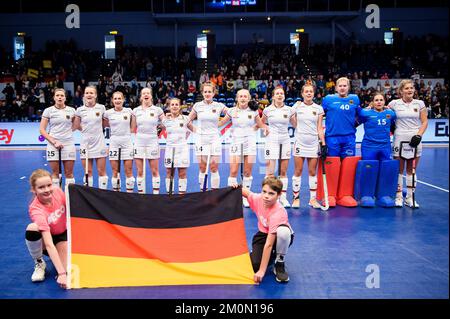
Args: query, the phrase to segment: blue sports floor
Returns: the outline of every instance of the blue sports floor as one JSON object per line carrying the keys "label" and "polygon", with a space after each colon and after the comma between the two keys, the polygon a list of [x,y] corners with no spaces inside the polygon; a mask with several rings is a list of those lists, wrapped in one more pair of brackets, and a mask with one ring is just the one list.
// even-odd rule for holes
{"label": "blue sports floor", "polygon": [[[0,194],[1,215],[0,232],[0,257],[2,268],[0,275],[0,298],[97,299],[157,298],[166,299],[229,299],[378,298],[449,298],[449,173],[448,169],[449,157],[448,147],[435,148],[425,148],[418,170],[417,200],[422,207],[414,211],[409,208],[332,208],[327,213],[307,207],[308,190],[306,170],[304,170],[301,197],[302,202],[299,210],[289,209],[290,222],[296,233],[296,238],[288,253],[286,262],[291,281],[284,285],[276,282],[272,273],[267,273],[261,285],[170,286],[161,287],[84,289],[65,291],[59,288],[54,279],[55,271],[51,263],[47,263],[47,280],[35,285],[30,279],[33,269],[33,262],[27,251],[24,240],[25,227],[29,222],[27,207],[31,197],[27,179],[34,169],[47,167],[44,150],[24,150],[0,149],[0,177],[2,190]],[[257,227],[257,220],[248,208],[243,210],[249,245]],[[188,191],[197,191],[198,165],[191,163],[188,173]],[[257,163],[253,171],[254,179],[252,191],[259,191],[264,171],[261,163]],[[228,164],[220,164],[221,186],[225,187],[229,171]],[[84,173],[80,160],[75,163],[75,178],[80,184]],[[367,288],[365,281],[369,282],[378,272],[379,288]],[[290,161],[288,176],[292,176],[294,161]],[[160,169],[163,189],[165,173]],[[151,183],[151,178],[147,175],[147,188]],[[110,167],[108,162],[108,172],[110,176]]]}

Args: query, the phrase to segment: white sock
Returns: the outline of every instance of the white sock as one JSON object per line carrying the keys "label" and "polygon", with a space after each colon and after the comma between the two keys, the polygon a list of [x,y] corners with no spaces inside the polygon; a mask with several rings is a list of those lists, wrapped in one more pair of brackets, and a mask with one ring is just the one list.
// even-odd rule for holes
{"label": "white sock", "polygon": [[[87,183],[89,187],[93,187],[93,176],[88,176],[88,180]],[[86,177],[84,174],[83,179],[83,185],[87,184],[86,183]],[[100,187],[100,183],[99,181],[99,185]]]}
{"label": "white sock", "polygon": [[252,176],[245,177],[244,175],[243,182],[243,187],[247,188],[250,192],[251,189],[253,178]]}
{"label": "white sock", "polygon": [[232,186],[233,184],[237,184],[237,178],[235,177],[228,177],[228,182],[227,186]]}
{"label": "white sock", "polygon": [[145,181],[143,177],[137,177],[137,185],[138,193],[142,194],[145,193]]}
{"label": "white sock", "polygon": [[292,178],[292,188],[294,193],[298,193],[300,192],[301,184],[301,176],[297,176],[293,175]]}
{"label": "white sock", "polygon": [[283,226],[279,226],[277,229],[276,250],[277,258],[276,256],[276,261],[284,261],[284,257],[287,253],[291,238],[291,231],[289,227]]}
{"label": "white sock", "polygon": [[187,187],[187,179],[185,178],[183,179],[179,179],[178,181],[179,193],[186,193]]}
{"label": "white sock", "polygon": [[[413,180],[412,175],[407,174],[406,177],[407,192],[407,196],[410,197],[412,196],[413,188],[417,185],[413,185]],[[417,179],[417,176],[416,177]]]}
{"label": "white sock", "polygon": [[59,178],[52,178],[52,185],[55,187],[59,187]]}
{"label": "white sock", "polygon": [[66,187],[70,184],[75,184],[75,179],[73,178],[66,178],[65,183],[65,187]]}
{"label": "white sock", "polygon": [[[120,180],[116,177],[112,177],[111,180],[112,189],[116,191],[119,191],[120,189]],[[118,184],[119,182],[119,186]]]}
{"label": "white sock", "polygon": [[403,186],[403,176],[404,175],[400,174],[398,176],[398,185],[397,192],[402,192]]}
{"label": "white sock", "polygon": [[285,192],[287,191],[288,185],[288,179],[287,177],[283,177],[279,179],[281,180],[283,184],[282,191]]}
{"label": "white sock", "polygon": [[41,259],[42,259],[43,255],[42,243],[42,239],[37,240],[35,241],[31,241],[26,239],[26,244],[29,252],[31,256],[35,261]]}
{"label": "white sock", "polygon": [[159,194],[160,184],[160,178],[159,176],[157,177],[153,177],[152,180],[153,194]]}
{"label": "white sock", "polygon": [[199,185],[201,190],[203,190],[203,188],[205,177],[205,173],[200,172],[199,175]]}
{"label": "white sock", "polygon": [[211,189],[219,189],[220,187],[220,177],[219,172],[213,172],[215,173],[211,173]]}
{"label": "white sock", "polygon": [[316,197],[317,185],[317,176],[309,176],[309,180],[310,196],[311,199]]}
{"label": "white sock", "polygon": [[[169,193],[170,191],[170,178],[165,178],[165,182],[166,192]],[[172,193],[174,193],[174,185],[175,179],[173,182],[172,189]]]}
{"label": "white sock", "polygon": [[[108,178],[109,179],[107,175],[103,176],[99,176],[98,179],[98,184],[100,189],[107,189],[108,182]],[[89,186],[93,186],[93,178],[92,176],[88,178],[89,182]]]}
{"label": "white sock", "polygon": [[126,191],[129,193],[133,193],[134,189],[135,179],[132,175],[131,177],[127,177],[126,180]]}

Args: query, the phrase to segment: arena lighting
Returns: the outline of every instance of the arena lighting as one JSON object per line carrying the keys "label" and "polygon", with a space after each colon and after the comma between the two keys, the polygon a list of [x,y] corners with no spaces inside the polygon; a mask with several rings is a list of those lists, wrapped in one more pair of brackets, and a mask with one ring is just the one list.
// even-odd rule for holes
{"label": "arena lighting", "polygon": [[270,21],[271,19],[270,15],[269,17],[268,15],[267,20]]}
{"label": "arena lighting", "polygon": [[296,29],[296,32],[303,33],[304,33],[305,29],[303,28],[299,29]]}
{"label": "arena lighting", "polygon": [[118,31],[117,30],[113,30],[108,33],[111,35],[117,35],[118,33]]}
{"label": "arena lighting", "polygon": [[204,29],[206,30],[202,30],[203,35],[204,34],[207,34],[211,32],[211,30],[209,29]]}
{"label": "arena lighting", "polygon": [[17,32],[17,36],[24,36],[27,34],[24,32]]}
{"label": "arena lighting", "polygon": [[401,30],[397,27],[391,27],[390,30],[393,31],[398,31]]}

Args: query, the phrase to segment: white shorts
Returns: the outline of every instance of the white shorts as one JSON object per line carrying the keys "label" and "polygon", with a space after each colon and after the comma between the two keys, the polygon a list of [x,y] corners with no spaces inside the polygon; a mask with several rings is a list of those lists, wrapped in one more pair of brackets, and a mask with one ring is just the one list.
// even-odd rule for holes
{"label": "white shorts", "polygon": [[[405,133],[407,134],[404,133],[400,134],[394,134],[394,138],[393,145],[394,143],[393,156],[395,157],[399,157],[400,155],[400,148],[401,142],[409,142],[407,143],[403,143],[403,147],[402,156],[406,158],[413,158],[414,151],[412,147],[408,145],[411,140],[411,138],[417,133],[409,133],[411,134]],[[420,143],[417,147],[417,151],[416,156],[420,158],[422,151],[422,143]]]}
{"label": "white shorts", "polygon": [[199,137],[195,144],[195,152],[196,156],[200,156],[202,155],[206,156],[208,155],[217,156],[221,156],[222,154],[222,147],[221,138],[218,136],[199,136]]}
{"label": "white shorts", "polygon": [[281,144],[268,142],[265,143],[264,152],[264,156],[265,160],[278,160],[280,157],[280,145],[282,145],[281,155],[281,159],[290,159],[291,157],[291,145],[290,140],[289,142]]}
{"label": "white shorts", "polygon": [[[76,149],[74,144],[63,144],[64,147],[61,150],[61,160],[65,161],[67,160],[71,160],[75,161],[76,159]],[[47,161],[58,161],[59,159],[59,153],[58,149],[53,146],[51,143],[47,144],[46,152],[47,156],[46,155]]]}
{"label": "white shorts", "polygon": [[86,156],[86,148],[87,150],[87,154],[88,158],[98,158],[107,157],[108,153],[107,151],[108,149],[105,142],[103,135],[99,135],[101,136],[89,137],[84,137],[83,135],[80,145],[80,158],[85,160]]}
{"label": "white shorts", "polygon": [[313,135],[301,135],[303,136],[297,138],[294,144],[294,157],[314,158],[318,158],[319,146],[319,141],[317,136]]}
{"label": "white shorts", "polygon": [[[174,161],[174,167],[177,168],[185,168],[189,167],[190,163],[190,158],[189,145],[182,145],[180,146],[176,146],[175,148]],[[164,162],[165,167],[167,168],[171,168],[172,160],[173,153],[174,147],[168,146],[166,146]]]}
{"label": "white shorts", "polygon": [[113,142],[115,141],[110,141],[109,150],[109,159],[112,160],[119,160],[119,147],[120,149],[121,156],[120,160],[133,160],[134,156],[134,149],[130,141],[128,144],[120,144]]}
{"label": "white shorts", "polygon": [[252,135],[252,136],[241,137],[239,138],[235,138],[230,145],[229,152],[230,156],[242,156],[240,155],[248,156],[246,155],[256,156],[257,152],[256,136]]}
{"label": "white shorts", "polygon": [[155,143],[150,144],[152,145],[144,146],[134,146],[134,158],[142,159],[146,158],[147,159],[159,159],[160,157],[160,150],[159,143],[157,142]]}

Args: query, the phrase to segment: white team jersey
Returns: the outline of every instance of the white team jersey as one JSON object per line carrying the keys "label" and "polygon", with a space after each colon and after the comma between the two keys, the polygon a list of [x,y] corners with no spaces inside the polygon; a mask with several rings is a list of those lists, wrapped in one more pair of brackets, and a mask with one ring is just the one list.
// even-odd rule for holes
{"label": "white team jersey", "polygon": [[311,135],[318,136],[318,119],[320,115],[324,114],[323,108],[319,105],[315,103],[311,105],[307,105],[302,102],[297,102],[292,108],[294,109],[297,116],[297,126],[295,132],[296,139],[300,139],[302,135]]}
{"label": "white team jersey", "polygon": [[257,111],[253,111],[249,108],[241,109],[237,107],[233,107],[227,111],[228,114],[232,121],[231,134],[233,140],[237,138],[255,135],[254,125],[256,124],[256,116],[259,116]]}
{"label": "white team jersey", "polygon": [[419,129],[421,125],[420,114],[422,110],[426,108],[424,102],[420,100],[414,99],[409,103],[404,102],[402,99],[397,99],[390,102],[388,106],[396,113],[397,118],[395,122],[396,127],[395,132],[396,135],[401,134],[416,133]]}
{"label": "white team jersey", "polygon": [[217,102],[213,101],[212,103],[208,104],[203,101],[194,104],[193,109],[196,113],[197,117],[197,133],[200,135],[218,135],[219,133],[218,122],[220,118],[221,113],[225,111],[226,107],[224,104]]}
{"label": "white team jersey", "polygon": [[168,118],[164,119],[162,123],[166,127],[167,135],[166,141],[167,145],[171,147],[176,146],[187,145],[187,141],[186,136],[187,132],[189,131],[187,127],[188,119],[185,115],[180,115],[175,118]]}
{"label": "white team jersey", "polygon": [[159,124],[160,118],[164,113],[162,109],[159,107],[152,105],[152,106],[145,108],[142,106],[136,107],[133,111],[136,118],[137,129],[136,136],[136,145],[147,145],[149,140],[158,141],[157,130],[157,125]]}
{"label": "white team jersey", "polygon": [[269,133],[266,138],[266,141],[271,142],[279,143],[285,141],[289,141],[290,139],[288,130],[290,119],[295,113],[294,109],[288,106],[284,105],[282,108],[278,108],[272,104],[263,110],[263,114],[266,116],[269,127]]}
{"label": "white team jersey", "polygon": [[96,105],[92,107],[88,107],[84,105],[77,109],[75,115],[80,118],[81,130],[84,139],[88,140],[90,137],[95,138],[99,136],[103,136],[103,128],[102,124],[103,116],[106,110],[104,105],[100,104],[96,104]]}
{"label": "white team jersey", "polygon": [[54,106],[52,106],[45,109],[42,116],[48,120],[48,133],[53,137],[63,143],[73,142],[72,121],[75,115],[75,109],[71,107],[67,106],[63,109],[59,109]]}
{"label": "white team jersey", "polygon": [[120,111],[117,111],[113,108],[106,111],[104,115],[104,119],[108,119],[110,127],[110,141],[116,141],[121,142],[125,140],[131,141],[131,133],[130,128],[131,118],[134,112],[129,108],[124,108]]}

